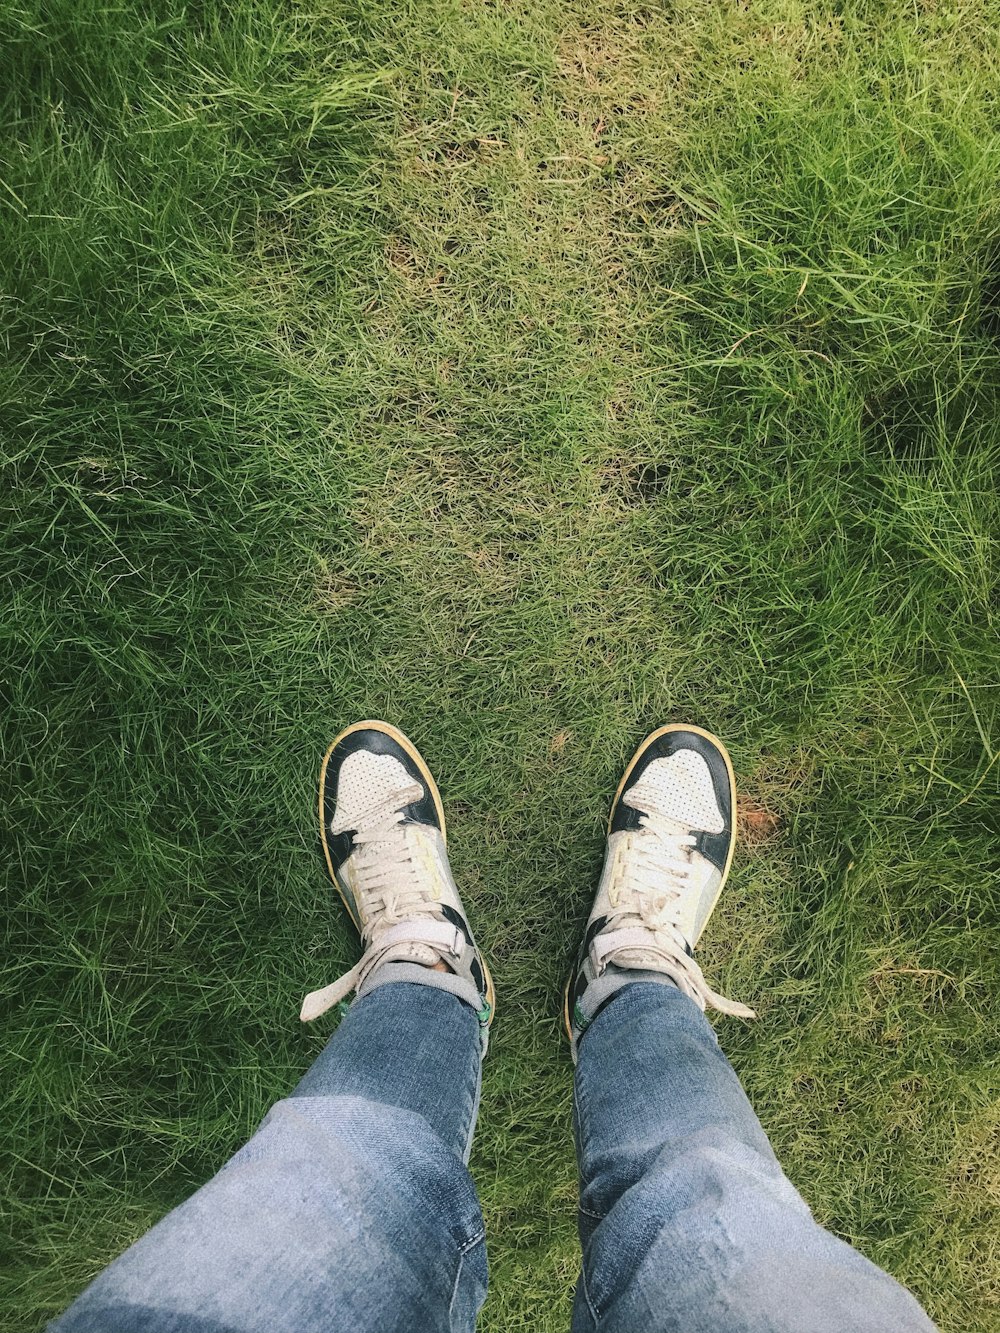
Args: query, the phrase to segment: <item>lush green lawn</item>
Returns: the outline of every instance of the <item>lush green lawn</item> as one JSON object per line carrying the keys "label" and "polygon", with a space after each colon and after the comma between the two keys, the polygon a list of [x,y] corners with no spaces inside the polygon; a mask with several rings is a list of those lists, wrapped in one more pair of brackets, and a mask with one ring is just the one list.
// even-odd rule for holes
{"label": "lush green lawn", "polygon": [[1000,436],[1000,68],[997,0],[714,3],[259,0],[5,0],[0,7],[0,225],[4,820],[9,824],[3,1178],[7,1244],[0,1326],[34,1331],[114,1255],[225,1160],[326,1039],[296,1021],[300,996],[354,959],[357,945],[323,882],[313,823],[317,761],[332,732],[358,716],[384,716],[408,730],[440,775],[456,872],[498,983],[499,1008],[473,1165],[493,1242],[484,1330],[565,1330],[576,1263],[569,1057],[558,1024],[558,991],[599,867],[604,815],[623,762],[649,727],[693,719],[727,738],[754,825],[703,951],[711,980],[761,1013],[719,1029],[787,1169],[821,1219],[913,1287],[948,1333],[1000,1328],[997,791],[995,584]]}

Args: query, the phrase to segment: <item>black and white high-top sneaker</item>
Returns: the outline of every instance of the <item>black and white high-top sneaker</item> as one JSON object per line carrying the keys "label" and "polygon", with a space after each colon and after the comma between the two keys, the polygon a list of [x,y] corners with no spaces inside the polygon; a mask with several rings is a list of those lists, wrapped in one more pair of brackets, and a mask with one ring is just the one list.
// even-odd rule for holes
{"label": "black and white high-top sneaker", "polygon": [[623,984],[636,979],[673,984],[705,1010],[710,1007],[728,1014],[754,1018],[754,1011],[716,993],[708,985],[692,952],[710,917],[729,872],[735,843],[735,780],[729,755],[718,739],[697,727],[672,724],[656,730],[642,743],[625,772],[612,806],[605,862],[595,901],[565,995],[565,1023],[573,1048],[601,1008]]}
{"label": "black and white high-top sneaker", "polygon": [[444,812],[437,785],[421,755],[404,734],[382,721],[363,721],[348,728],[333,741],[322,763],[319,804],[322,844],[327,868],[366,947],[358,964],[337,981],[306,996],[300,1013],[303,1022],[316,1018],[356,990],[359,996],[388,981],[409,981],[445,989],[467,1001],[478,1012],[484,1043],[494,1012],[494,990],[490,973],[475,943],[448,861]]}

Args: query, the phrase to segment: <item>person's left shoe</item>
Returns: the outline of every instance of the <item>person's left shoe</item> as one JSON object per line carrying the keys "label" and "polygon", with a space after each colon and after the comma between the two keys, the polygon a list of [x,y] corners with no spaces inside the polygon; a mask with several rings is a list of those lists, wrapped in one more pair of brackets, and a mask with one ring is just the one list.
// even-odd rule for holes
{"label": "person's left shoe", "polygon": [[448,863],[444,813],[438,788],[420,753],[404,734],[383,721],[364,721],[346,729],[330,744],[321,769],[319,804],[322,843],[328,871],[364,941],[365,950],[360,962],[339,980],[304,997],[300,1018],[310,1022],[357,990],[359,997],[387,981],[409,981],[451,991],[469,1004],[480,1018],[484,1048],[495,1005],[493,979],[476,945]]}
{"label": "person's left shoe", "polygon": [[578,1040],[603,1007],[622,986],[634,981],[654,981],[675,986],[701,1007],[743,1017],[754,1017],[754,1011],[711,990],[692,954],[729,875],[735,840],[735,781],[730,757],[719,739],[697,727],[671,724],[650,734],[630,761],[612,806],[604,870],[565,996],[565,1025],[575,1057]]}

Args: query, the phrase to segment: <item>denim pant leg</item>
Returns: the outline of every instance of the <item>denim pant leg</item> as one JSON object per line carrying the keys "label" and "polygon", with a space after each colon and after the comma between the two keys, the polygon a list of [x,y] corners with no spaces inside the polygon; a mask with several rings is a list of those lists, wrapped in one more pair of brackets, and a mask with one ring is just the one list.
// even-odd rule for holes
{"label": "denim pant leg", "polygon": [[580,1228],[584,1270],[576,1291],[573,1333],[890,1333],[933,1333],[933,1326],[910,1293],[852,1248],[817,1225],[803,1199],[784,1176],[765,1135],[708,1022],[696,1005],[672,986],[641,982],[624,986],[599,1013],[580,1041],[576,1078],[575,1123],[581,1179]]}
{"label": "denim pant leg", "polygon": [[470,1333],[487,1288],[483,1219],[466,1163],[478,1105],[481,1060],[479,1022],[473,1010],[454,995],[428,986],[394,982],[376,989],[352,1006],[324,1051],[291,1096],[274,1106],[253,1138],[211,1180],[108,1267],[49,1329],[51,1333],[401,1333]]}

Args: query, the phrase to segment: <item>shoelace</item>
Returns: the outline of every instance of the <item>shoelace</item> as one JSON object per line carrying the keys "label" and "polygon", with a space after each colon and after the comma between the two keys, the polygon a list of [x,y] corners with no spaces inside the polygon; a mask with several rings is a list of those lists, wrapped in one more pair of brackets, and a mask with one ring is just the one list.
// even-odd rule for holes
{"label": "shoelace", "polygon": [[620,966],[664,973],[703,1010],[710,1007],[724,1014],[752,1018],[757,1014],[747,1006],[723,996],[710,988],[698,963],[691,957],[679,924],[681,897],[691,873],[691,850],[697,842],[693,836],[677,833],[677,825],[656,809],[656,791],[639,783],[627,794],[626,803],[645,810],[640,817],[640,829],[630,835],[627,847],[617,865],[609,894],[612,904],[620,909],[611,916],[607,927],[596,936],[591,946],[592,962],[599,971],[624,953],[632,954]]}
{"label": "shoelace", "polygon": [[355,891],[365,904],[368,923],[365,932],[366,950],[357,964],[333,983],[304,997],[300,1017],[302,1021],[311,1021],[347,997],[360,984],[375,965],[395,950],[398,957],[411,956],[425,962],[459,956],[462,946],[461,932],[437,914],[437,896],[425,865],[417,864],[414,826],[403,824],[405,807],[421,798],[424,790],[416,783],[397,789],[365,813],[354,832],[353,870]]}

